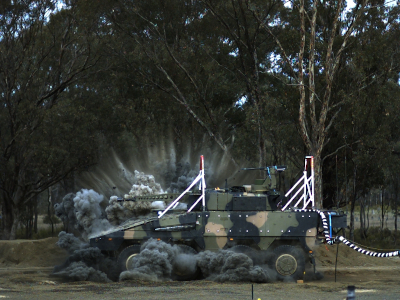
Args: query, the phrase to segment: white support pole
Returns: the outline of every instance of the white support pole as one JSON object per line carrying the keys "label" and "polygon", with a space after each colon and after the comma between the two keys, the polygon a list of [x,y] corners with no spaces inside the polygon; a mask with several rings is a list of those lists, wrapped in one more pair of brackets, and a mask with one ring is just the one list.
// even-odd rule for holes
{"label": "white support pole", "polygon": [[200,196],[194,203],[187,212],[191,212],[194,207],[203,199],[203,196]]}
{"label": "white support pole", "polygon": [[308,200],[304,199],[304,202],[303,209],[305,209],[310,201],[311,202],[313,203],[313,194],[311,190],[310,189],[310,185],[312,182],[312,177],[310,177],[307,181],[307,189],[310,196]]}
{"label": "white support pole", "polygon": [[298,207],[298,205],[299,205],[301,201],[305,201],[304,196],[305,198],[304,193],[299,199],[294,206],[294,207]]}
{"label": "white support pole", "polygon": [[204,173],[204,157],[202,154],[200,157],[200,173],[202,177],[201,178],[201,183],[202,195],[202,199],[203,211],[205,211],[205,189],[206,187]]}
{"label": "white support pole", "polygon": [[[305,203],[307,196],[307,171],[305,170],[304,172],[303,170],[304,178],[303,193],[303,198]],[[307,165],[307,160],[306,162],[306,167]]]}
{"label": "white support pole", "polygon": [[[301,186],[297,191],[286,204],[282,209],[283,212],[297,196],[301,191]],[[304,196],[304,195],[300,198],[302,199]],[[294,205],[297,206],[297,205],[298,204]],[[286,198],[286,195],[285,196]]]}
{"label": "white support pole", "polygon": [[[294,186],[284,195],[287,197],[298,187],[297,191],[295,193],[281,210],[284,211],[298,196],[302,190],[303,194],[297,201],[293,207],[298,207],[303,200],[302,206],[304,210],[310,203],[313,208],[315,206],[314,201],[314,165],[313,156],[305,156],[305,165],[302,177],[298,180]],[[310,175],[308,178],[308,171],[310,167]],[[302,181],[302,185],[298,186]]]}
{"label": "white support pole", "polygon": [[169,210],[187,193],[197,182],[201,180],[202,177],[200,176],[202,175],[201,172],[200,173],[187,189],[167,207],[158,217],[159,218],[160,218]]}
{"label": "white support pole", "polygon": [[296,183],[285,195],[286,198],[295,188],[296,188],[299,183],[303,181],[303,178],[304,174]]}
{"label": "white support pole", "polygon": [[196,183],[200,182],[199,188],[201,191],[201,195],[190,208],[187,212],[191,212],[191,211],[202,199],[203,211],[205,211],[205,194],[206,184],[205,180],[204,163],[204,157],[202,154],[200,157],[200,171],[198,175],[186,190],[172,202],[169,205],[163,212],[159,214],[158,218],[161,218],[166,212],[172,208],[175,208],[178,204],[179,200],[191,189],[196,185]]}
{"label": "white support pole", "polygon": [[311,173],[312,181],[311,179],[312,191],[312,195],[311,199],[312,203],[312,208],[314,208],[315,207],[314,196],[315,195],[314,190],[315,192],[314,183],[314,161],[312,156],[311,158]]}

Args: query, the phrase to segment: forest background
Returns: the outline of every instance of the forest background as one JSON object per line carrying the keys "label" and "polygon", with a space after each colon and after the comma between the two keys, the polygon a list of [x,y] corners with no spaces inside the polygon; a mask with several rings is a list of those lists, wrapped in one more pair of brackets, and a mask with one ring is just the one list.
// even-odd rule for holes
{"label": "forest background", "polygon": [[[15,239],[21,225],[28,238],[36,231],[40,208],[46,212],[67,193],[82,187],[91,188],[85,179],[92,171],[109,178],[122,162],[141,171],[155,172],[156,178],[166,186],[178,178],[186,165],[196,166],[199,154],[205,154],[209,182],[218,185],[234,181],[241,167],[262,167],[268,165],[288,165],[288,171],[281,175],[279,189],[285,192],[298,179],[304,167],[304,155],[313,155],[315,160],[316,207],[345,209],[350,215],[350,235],[354,236],[355,209],[359,214],[362,235],[368,236],[370,209],[380,209],[383,230],[385,213],[393,214],[396,241],[399,200],[400,142],[400,11],[398,1],[306,1],[192,0],[188,1],[158,0],[134,1],[122,0],[10,1],[0,3],[0,195],[2,239]],[[111,194],[113,186],[107,186]]]}

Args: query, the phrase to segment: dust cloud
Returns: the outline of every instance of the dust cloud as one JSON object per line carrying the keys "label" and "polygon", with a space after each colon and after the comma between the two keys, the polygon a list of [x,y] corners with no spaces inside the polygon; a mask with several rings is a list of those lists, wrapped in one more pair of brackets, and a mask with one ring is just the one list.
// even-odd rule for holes
{"label": "dust cloud", "polygon": [[[132,201],[121,201],[115,196],[110,197],[109,204],[104,210],[101,205],[103,203],[104,197],[93,190],[83,189],[75,194],[71,193],[66,195],[60,203],[54,206],[56,215],[65,223],[74,228],[81,236],[82,240],[69,233],[61,232],[59,236],[58,246],[68,251],[70,255],[64,264],[55,267],[53,274],[61,277],[67,280],[80,281],[84,280],[106,282],[111,279],[115,280],[116,273],[115,262],[101,254],[100,249],[91,247],[86,241],[90,238],[104,233],[114,228],[114,226],[118,225],[129,219],[136,219],[150,214],[153,210],[163,210],[168,204],[164,201],[142,201],[138,200]],[[135,171],[133,176],[130,172],[125,172],[125,176],[133,181],[132,187],[129,193],[125,198],[132,199],[139,196],[158,195],[164,193],[160,184],[157,183],[153,175],[147,175],[141,172]],[[163,275],[158,274],[154,277],[149,276],[149,278],[163,277],[168,278],[168,271]],[[173,209],[186,209],[186,204],[179,204]],[[180,249],[170,248],[175,251],[173,257],[177,257],[176,251]],[[147,247],[152,250],[151,243]],[[144,255],[151,250],[146,250]],[[160,271],[166,268],[158,268]],[[143,265],[142,269],[147,269]],[[153,266],[152,271],[156,270]],[[172,253],[171,250],[166,253]],[[169,249],[165,245],[164,248]]]}
{"label": "dust cloud", "polygon": [[97,234],[110,229],[111,225],[105,217],[104,212],[101,208],[100,203],[103,201],[104,197],[96,192],[92,190],[86,190],[84,189],[77,193],[74,199],[75,214],[79,224],[84,230],[83,234],[89,237],[94,236]]}
{"label": "dust cloud", "polygon": [[67,281],[84,281],[107,282],[111,282],[111,279],[114,279],[116,273],[115,262],[105,256],[101,253],[100,249],[92,247],[72,234],[62,231],[59,235],[59,240],[57,243],[58,246],[66,250],[69,254],[69,256],[63,264],[54,267],[52,275],[62,278]]}
{"label": "dust cloud", "polygon": [[[170,185],[167,190],[168,193],[179,193],[185,190],[193,181],[197,175],[198,172],[192,169],[190,165],[187,161],[186,163],[179,163],[174,170],[170,170],[172,171],[168,173],[170,174],[174,174],[170,179]],[[175,175],[178,174],[180,175]]]}
{"label": "dust cloud", "polygon": [[183,248],[176,245],[170,245],[164,242],[152,239],[141,246],[141,252],[135,258],[128,271],[122,272],[120,276],[120,280],[131,280],[135,279],[153,281],[165,281],[177,279],[177,274],[193,274],[195,275],[199,270],[206,279],[218,282],[241,282],[245,281],[254,282],[271,282],[276,280],[276,273],[270,269],[265,265],[254,265],[252,259],[248,256],[244,254],[226,250],[221,250],[217,252],[205,251],[197,254],[189,253]]}
{"label": "dust cloud", "polygon": [[[119,201],[117,196],[111,196],[109,202],[109,204],[105,210],[107,218],[112,225],[118,225],[129,219],[147,215],[154,209],[164,209],[166,204],[162,201],[153,201],[155,202],[137,200],[133,201],[128,200],[126,201]],[[140,196],[146,196],[164,194],[160,184],[156,182],[153,175],[147,175],[141,172],[135,170],[134,174],[131,178],[133,184],[128,195],[123,196],[126,199],[133,199]]]}
{"label": "dust cloud", "polygon": [[100,205],[104,198],[103,196],[92,190],[83,189],[75,194],[71,193],[65,196],[60,204],[55,204],[54,207],[56,216],[60,218],[64,223],[73,227],[86,239],[99,233],[106,230],[109,230],[112,226],[106,218],[104,211]]}
{"label": "dust cloud", "polygon": [[70,193],[66,195],[65,195],[61,203],[57,203],[54,205],[55,215],[63,221],[63,223],[69,226],[77,228],[78,230],[82,230],[77,222],[76,216],[75,213],[74,203],[73,198],[74,200],[75,195],[74,193]]}
{"label": "dust cloud", "polygon": [[152,281],[158,281],[171,280],[174,261],[180,252],[178,246],[174,245],[173,246],[157,240],[152,239],[142,245],[140,254],[136,256],[128,271],[122,272],[120,276],[120,280],[129,280],[136,279]]}
{"label": "dust cloud", "polygon": [[276,281],[276,272],[266,266],[268,265],[254,265],[252,260],[248,255],[241,253],[236,253],[232,251],[225,250],[221,250],[217,252],[206,251],[200,252],[197,256],[198,265],[202,272],[203,276],[209,280],[220,282],[241,282],[246,281],[264,283]]}

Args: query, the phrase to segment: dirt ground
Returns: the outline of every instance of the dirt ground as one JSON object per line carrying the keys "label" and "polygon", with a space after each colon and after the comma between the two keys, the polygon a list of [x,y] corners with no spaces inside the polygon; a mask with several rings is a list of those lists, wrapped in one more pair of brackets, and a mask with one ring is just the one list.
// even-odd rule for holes
{"label": "dirt ground", "polygon": [[66,252],[55,245],[57,238],[48,238],[43,240],[31,241],[20,240],[12,241],[0,241],[0,298],[11,299],[122,299],[126,298],[135,299],[218,299],[252,299],[252,285],[254,299],[345,299],[347,294],[347,287],[353,284],[356,288],[356,299],[400,299],[400,258],[376,258],[363,255],[341,244],[339,250],[336,279],[335,283],[335,268],[336,246],[319,246],[315,253],[317,264],[317,270],[324,274],[324,279],[317,281],[306,281],[302,283],[291,282],[287,283],[280,282],[260,284],[244,283],[217,283],[204,280],[199,280],[187,282],[156,282],[127,281],[117,283],[63,282],[59,279],[51,276],[53,266],[62,263],[67,256]]}

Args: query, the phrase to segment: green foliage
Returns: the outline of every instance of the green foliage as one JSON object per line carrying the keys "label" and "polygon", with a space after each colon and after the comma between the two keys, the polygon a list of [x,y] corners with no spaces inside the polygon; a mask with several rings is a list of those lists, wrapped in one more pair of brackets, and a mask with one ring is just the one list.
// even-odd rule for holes
{"label": "green foliage", "polygon": [[[286,172],[286,188],[302,170],[304,155],[310,154],[299,134],[299,86],[295,81],[299,51],[301,20],[296,0],[292,9],[279,1],[157,1],[106,0],[102,1],[66,1],[66,9],[54,12],[55,1],[24,1],[16,5],[2,4],[0,18],[0,135],[0,184],[3,207],[10,212],[4,216],[9,231],[18,212],[39,193],[71,174],[86,170],[108,152],[109,144],[127,156],[139,152],[146,152],[156,144],[177,149],[176,157],[182,157],[185,149],[196,150],[217,147],[236,162],[252,166],[268,164],[287,164],[291,173]],[[368,4],[342,52],[337,71],[332,79],[332,91],[329,98],[326,123],[315,126],[307,116],[306,128],[315,141],[322,137],[311,127],[332,126],[322,134],[326,138],[322,148],[325,206],[331,206],[344,199],[343,191],[353,192],[354,200],[379,186],[394,187],[399,170],[400,110],[399,5],[385,7]],[[326,58],[330,36],[334,33],[333,53],[338,53],[348,26],[347,19],[353,11],[342,15],[335,33],[333,23],[336,3],[320,2],[317,7],[315,51],[315,91],[305,90],[306,96],[316,93],[316,112],[323,111],[322,99],[328,84]],[[305,46],[305,82],[309,81],[310,30],[307,26]],[[306,2],[305,9],[309,14],[312,2]],[[283,48],[289,60],[283,58]]]}
{"label": "green foliage", "polygon": [[[109,123],[99,119],[103,105],[99,98],[87,97],[88,86],[84,83],[92,72],[97,73],[102,69],[93,70],[99,59],[98,41],[93,40],[95,36],[81,29],[88,25],[89,19],[79,19],[78,8],[73,2],[68,9],[51,15],[50,20],[45,16],[54,9],[53,1],[42,1],[28,1],[14,5],[7,6],[5,14],[0,15],[0,29],[1,33],[0,46],[0,130],[1,134],[0,145],[0,186],[2,190],[1,197],[6,238],[12,232],[11,228],[16,226],[20,213],[25,211],[24,207],[40,193],[72,173],[86,169],[98,160],[98,145],[103,137],[102,129]],[[112,119],[112,113],[107,115]]]}
{"label": "green foliage", "polygon": [[362,247],[361,245],[368,247],[372,250],[377,251],[387,249],[392,249],[390,250],[398,249],[398,245],[400,241],[400,233],[398,230],[396,234],[396,232],[387,228],[382,229],[379,227],[370,227],[367,232],[367,238],[364,238],[361,233],[360,229],[356,229],[354,234],[355,242],[359,244]]}

